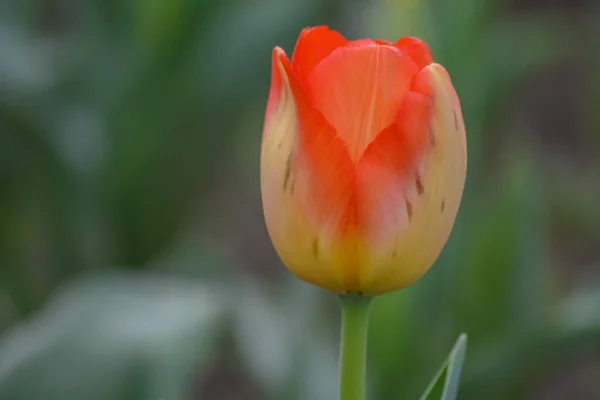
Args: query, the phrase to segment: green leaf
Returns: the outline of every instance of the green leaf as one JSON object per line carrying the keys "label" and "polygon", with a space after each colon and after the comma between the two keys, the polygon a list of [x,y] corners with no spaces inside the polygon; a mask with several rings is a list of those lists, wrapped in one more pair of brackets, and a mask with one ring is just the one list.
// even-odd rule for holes
{"label": "green leaf", "polygon": [[[467,340],[467,335],[463,333],[459,337],[454,347],[446,360],[423,394],[420,400],[431,400],[435,399],[446,400],[455,400],[458,390],[462,366],[465,356]],[[443,387],[442,384],[442,377],[443,379]]]}

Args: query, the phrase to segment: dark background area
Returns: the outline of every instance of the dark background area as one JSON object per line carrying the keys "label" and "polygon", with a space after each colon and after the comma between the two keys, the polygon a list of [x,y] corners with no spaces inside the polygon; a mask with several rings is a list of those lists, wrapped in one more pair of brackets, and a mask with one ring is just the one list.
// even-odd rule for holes
{"label": "dark background area", "polygon": [[272,47],[280,45],[291,55],[297,34],[307,25],[328,24],[350,38],[420,36],[429,43],[435,60],[447,68],[461,100],[467,131],[469,159],[467,185],[455,229],[442,255],[428,274],[412,287],[374,300],[369,343],[369,399],[418,399],[461,331],[470,335],[459,398],[463,399],[600,400],[600,85],[600,2],[580,0],[349,1],[49,0],[0,0],[0,400],[214,399],[332,399],[336,398],[339,313],[337,297],[297,280],[282,266],[269,241],[262,215],[259,179],[260,140],[269,84]]}

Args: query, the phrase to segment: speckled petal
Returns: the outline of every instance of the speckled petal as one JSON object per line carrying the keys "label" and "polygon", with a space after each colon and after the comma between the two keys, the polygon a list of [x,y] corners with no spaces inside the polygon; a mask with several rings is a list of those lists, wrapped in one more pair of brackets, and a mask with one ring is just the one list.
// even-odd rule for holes
{"label": "speckled petal", "polygon": [[356,236],[353,230],[354,224],[353,187],[354,167],[341,140],[320,113],[312,107],[285,54],[281,49],[275,48],[273,55],[273,69],[272,86],[280,90],[272,90],[264,127],[261,157],[261,179],[263,206],[267,227],[275,248],[285,265],[301,279],[335,292],[341,293],[356,285],[357,262],[356,251]]}
{"label": "speckled petal", "polygon": [[[465,182],[467,159],[465,129],[459,101],[446,70],[440,64],[431,64],[418,74],[412,84],[411,91],[431,98],[433,108],[429,125],[430,131],[428,136],[429,144],[417,162],[412,180],[408,183],[398,185],[396,194],[403,193],[404,199],[399,196],[391,197],[387,203],[381,202],[372,209],[373,215],[377,215],[381,211],[377,206],[384,207],[388,218],[398,221],[396,235],[391,235],[387,229],[385,238],[371,236],[362,239],[359,246],[359,257],[361,261],[361,269],[370,272],[363,277],[363,293],[373,295],[400,289],[410,285],[424,274],[437,259],[451,232],[459,207]],[[390,209],[390,204],[396,204],[396,208]]]}

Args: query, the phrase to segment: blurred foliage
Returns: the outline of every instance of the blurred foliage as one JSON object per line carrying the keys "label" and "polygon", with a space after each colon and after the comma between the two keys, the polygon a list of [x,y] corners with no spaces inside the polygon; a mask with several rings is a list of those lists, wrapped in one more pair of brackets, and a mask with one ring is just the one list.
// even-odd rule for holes
{"label": "blurred foliage", "polygon": [[199,284],[174,280],[163,276],[147,276],[143,278],[134,275],[117,274],[104,276],[92,276],[74,284],[57,295],[47,309],[33,320],[14,330],[5,338],[0,365],[0,399],[99,399],[180,399],[187,395],[188,373],[193,368],[202,371],[206,366],[218,326],[216,319],[225,307],[222,296]]}
{"label": "blurred foliage", "polygon": [[412,288],[374,300],[369,346],[369,399],[419,398],[461,331],[469,334],[459,399],[600,399],[600,275],[600,114],[600,7],[591,1],[467,0],[459,3],[431,0],[301,1],[92,0],[0,0],[0,333],[0,399],[333,399],[336,393],[339,314],[336,298],[297,280],[280,265],[268,239],[261,213],[258,174],[261,126],[269,83],[270,51],[278,44],[291,53],[296,35],[304,26],[326,23],[352,37],[375,36],[390,39],[408,35],[422,36],[430,44],[435,58],[448,69],[461,99],[468,134],[469,170],[465,196],[452,237],[434,268]]}

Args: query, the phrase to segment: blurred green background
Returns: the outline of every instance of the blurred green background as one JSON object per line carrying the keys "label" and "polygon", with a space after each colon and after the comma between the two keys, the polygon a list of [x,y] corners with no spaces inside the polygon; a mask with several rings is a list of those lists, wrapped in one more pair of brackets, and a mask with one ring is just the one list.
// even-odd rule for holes
{"label": "blurred green background", "polygon": [[0,0],[0,400],[336,399],[339,314],[338,298],[295,279],[280,263],[270,243],[262,216],[259,183],[260,140],[270,77],[270,52],[278,44],[291,54],[297,34],[305,26],[326,23],[352,38],[418,35],[429,42],[435,59],[447,67],[461,99],[467,128],[469,159],[467,186],[455,229],[440,259],[424,278],[407,290],[377,298],[373,305],[369,347],[369,399],[418,399],[461,331],[470,335],[459,399],[600,400],[600,2],[590,0],[328,1],[236,0]]}

